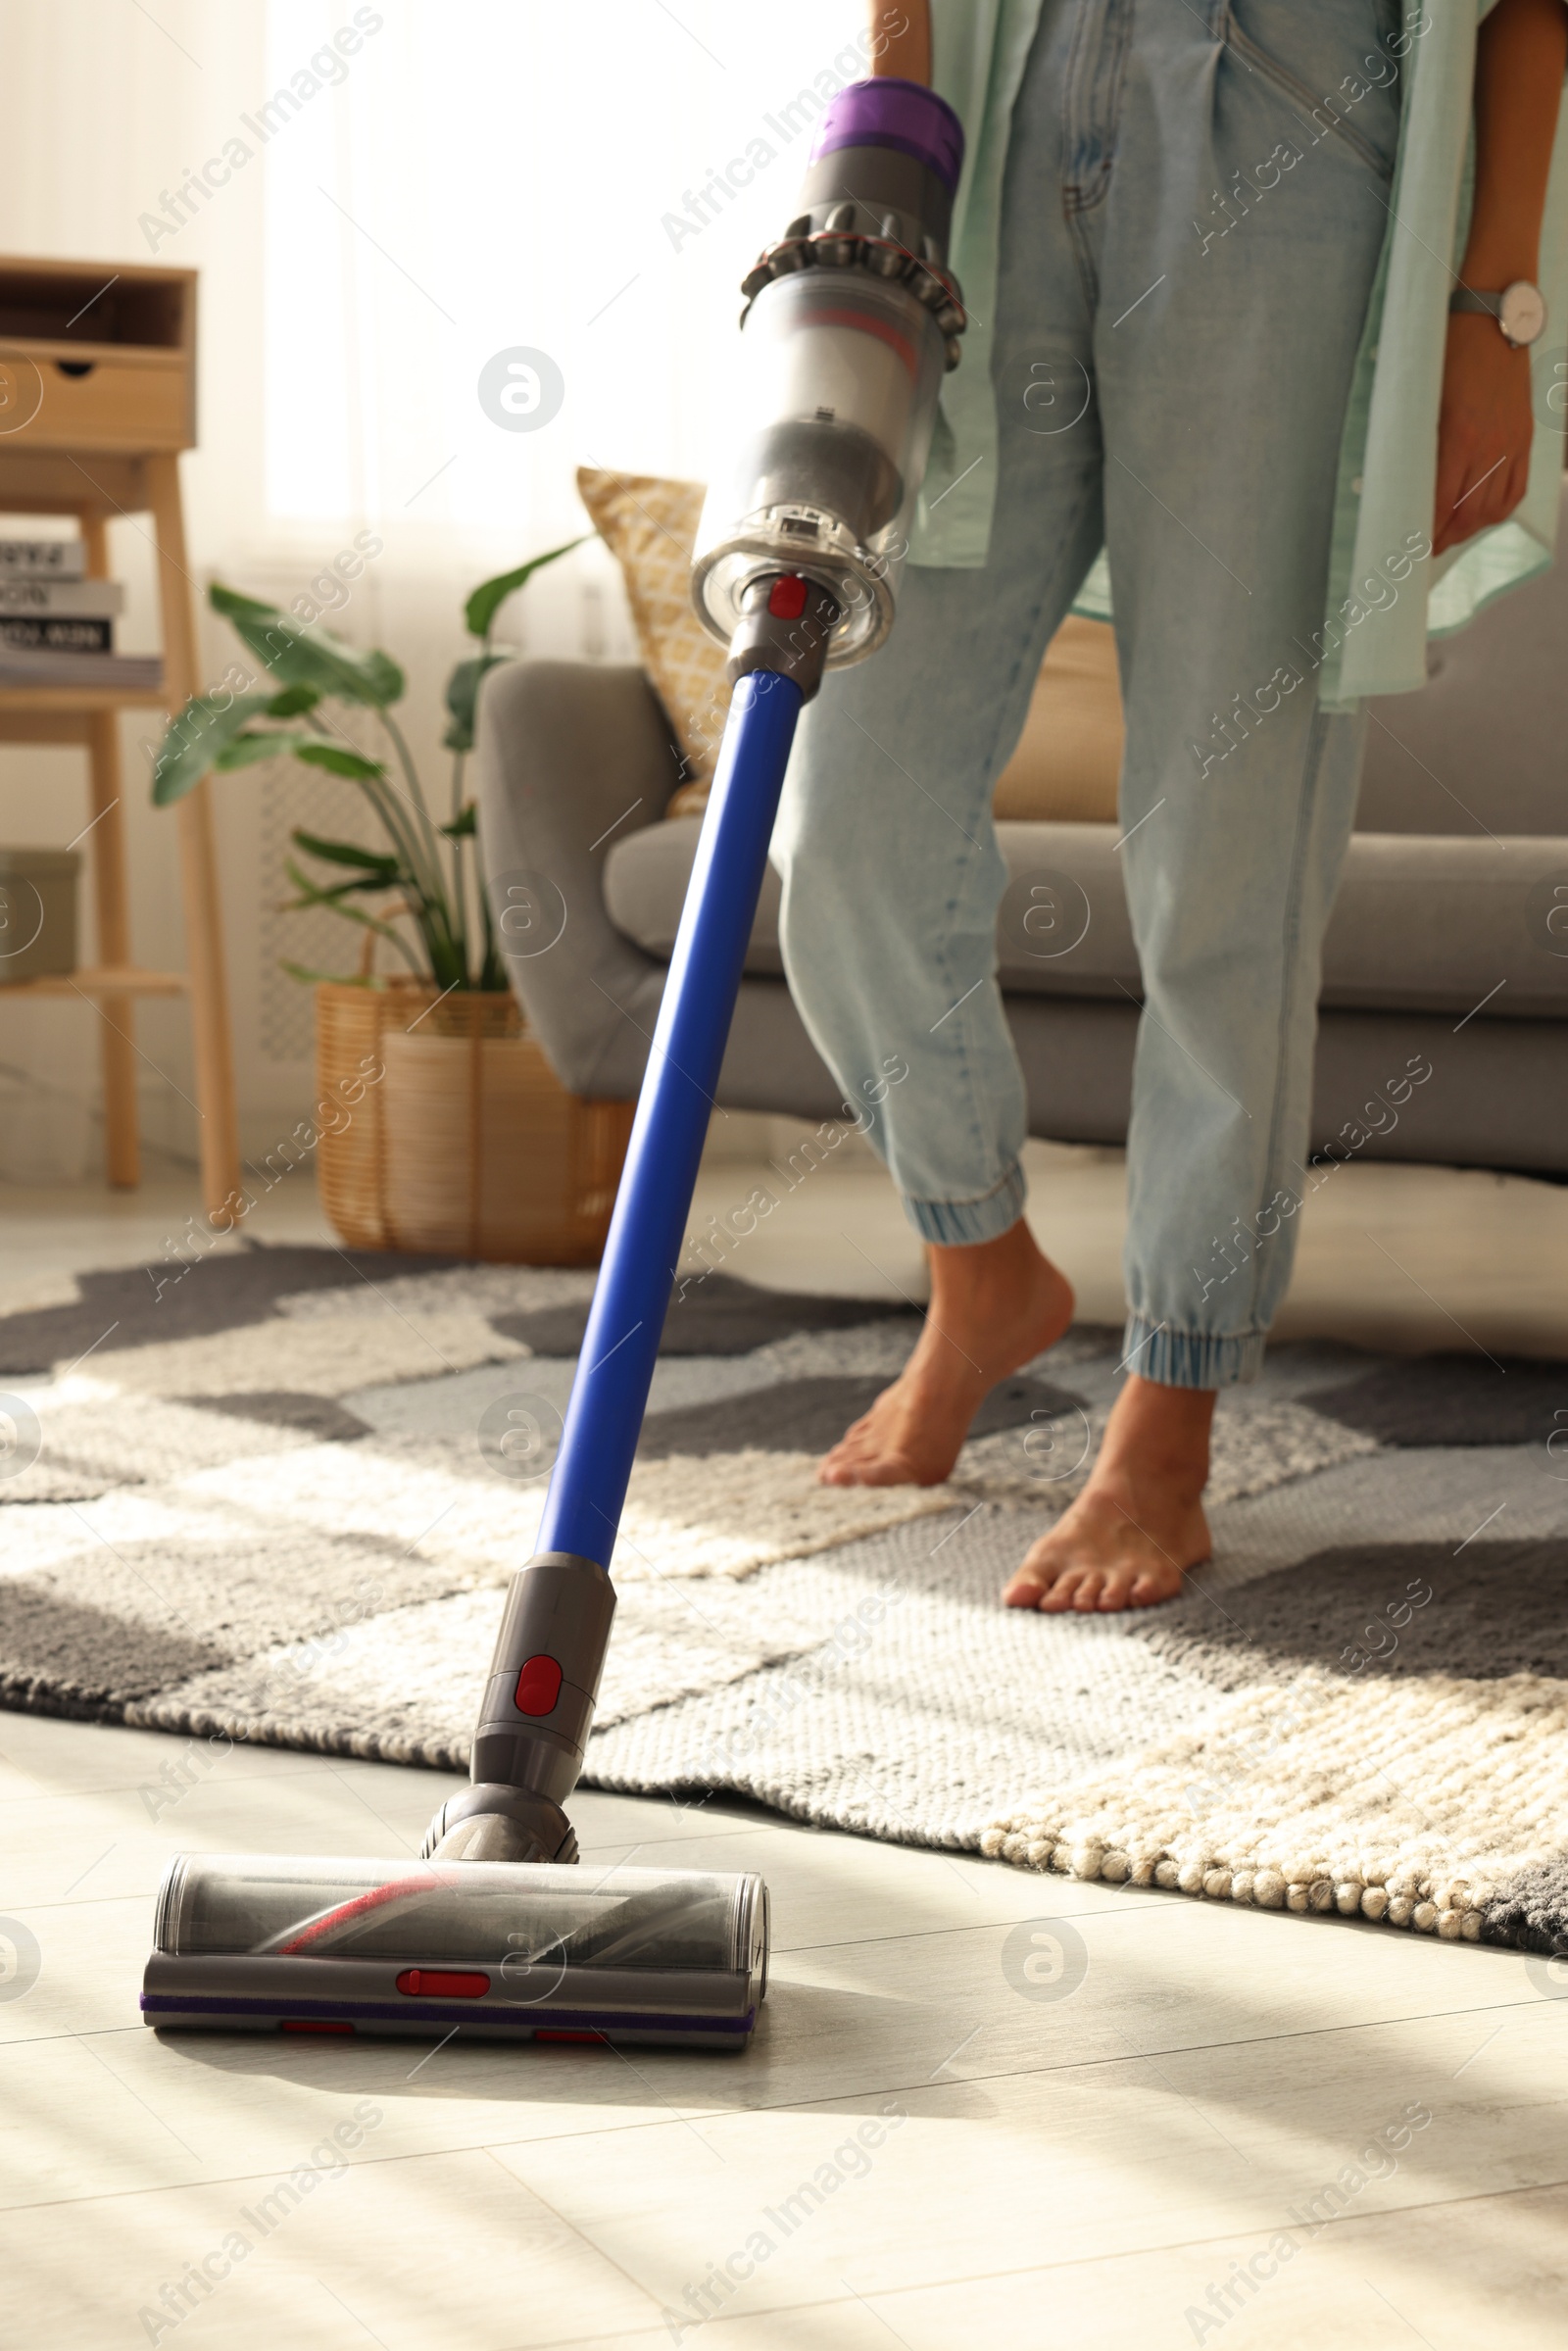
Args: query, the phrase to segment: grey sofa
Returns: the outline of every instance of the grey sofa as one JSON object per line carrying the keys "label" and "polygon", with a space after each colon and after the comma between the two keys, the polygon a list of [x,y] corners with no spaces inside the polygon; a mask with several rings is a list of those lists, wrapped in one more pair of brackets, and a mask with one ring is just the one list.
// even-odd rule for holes
{"label": "grey sofa", "polygon": [[[1560,567],[1499,602],[1466,632],[1435,648],[1426,690],[1374,705],[1355,836],[1326,943],[1312,1144],[1380,1156],[1568,1176],[1568,572]],[[532,919],[510,968],[525,1012],[563,1082],[581,1094],[628,1098],[640,1084],[700,821],[662,817],[679,778],[669,724],[639,668],[542,661],[503,666],[485,680],[479,721],[481,826],[487,872]],[[1027,1079],[1031,1133],[1044,1138],[1109,1145],[1125,1138],[1140,979],[1110,825],[1004,822],[998,832],[1013,878],[998,928],[1004,1000]],[[828,1119],[840,1110],[840,1091],[806,1034],[783,976],[778,941],[779,883],[769,874],[716,1099],[721,1106]],[[1029,953],[1016,915],[1044,874],[1073,933],[1088,915],[1081,943],[1048,961]],[[1391,1127],[1381,1111],[1359,1115],[1415,1054],[1432,1064]]]}

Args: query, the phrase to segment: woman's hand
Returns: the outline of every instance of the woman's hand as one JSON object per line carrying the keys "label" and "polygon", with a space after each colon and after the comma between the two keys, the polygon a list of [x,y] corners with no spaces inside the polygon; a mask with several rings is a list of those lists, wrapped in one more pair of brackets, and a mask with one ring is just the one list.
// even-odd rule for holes
{"label": "woman's hand", "polygon": [[1483,529],[1505,520],[1526,493],[1533,430],[1530,351],[1511,348],[1493,317],[1460,313],[1449,318],[1440,417],[1433,549],[1438,556]]}
{"label": "woman's hand", "polygon": [[873,75],[891,75],[930,85],[932,47],[929,0],[872,0],[869,9],[869,73]]}
{"label": "woman's hand", "polygon": [[[1476,146],[1475,198],[1457,282],[1487,292],[1538,278],[1539,242],[1568,49],[1568,13],[1561,0],[1496,0],[1479,28],[1474,96]],[[1433,544],[1437,555],[1508,516],[1526,492],[1533,428],[1529,350],[1511,348],[1493,317],[1463,312],[1449,317],[1440,416]]]}

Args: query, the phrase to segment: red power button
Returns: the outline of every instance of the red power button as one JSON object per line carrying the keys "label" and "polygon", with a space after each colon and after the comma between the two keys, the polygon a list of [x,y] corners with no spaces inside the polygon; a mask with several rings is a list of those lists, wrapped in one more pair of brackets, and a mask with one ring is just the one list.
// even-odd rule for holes
{"label": "red power button", "polygon": [[558,1661],[546,1653],[539,1653],[527,1660],[521,1668],[516,1685],[514,1701],[518,1711],[536,1717],[550,1714],[556,1706],[563,1680],[563,1669]]}
{"label": "red power button", "polygon": [[798,618],[805,610],[808,584],[801,575],[784,575],[776,579],[770,592],[767,609],[774,617]]}

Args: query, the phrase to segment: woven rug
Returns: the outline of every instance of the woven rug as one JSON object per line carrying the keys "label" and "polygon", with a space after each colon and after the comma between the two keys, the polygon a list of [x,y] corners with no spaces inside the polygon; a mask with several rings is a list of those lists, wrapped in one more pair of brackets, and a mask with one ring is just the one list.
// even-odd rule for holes
{"label": "woven rug", "polygon": [[[990,1396],[949,1486],[931,1490],[818,1489],[813,1460],[906,1359],[919,1327],[912,1311],[760,1291],[714,1273],[672,1309],[614,1566],[620,1605],[586,1779],[595,1786],[690,1799],[736,1790],[798,1818],[1038,1868],[1543,1950],[1568,1941],[1568,1368],[1470,1352],[1398,1361],[1316,1344],[1277,1347],[1260,1382],[1221,1399],[1212,1493],[1216,1558],[1167,1606],[1113,1618],[1004,1611],[996,1594],[1033,1534],[1080,1488],[1118,1381],[1118,1334],[1083,1327]],[[0,1318],[0,1698],[15,1708],[461,1769],[510,1569],[528,1556],[592,1284],[589,1275],[238,1245],[189,1265],[84,1275],[61,1303]]]}

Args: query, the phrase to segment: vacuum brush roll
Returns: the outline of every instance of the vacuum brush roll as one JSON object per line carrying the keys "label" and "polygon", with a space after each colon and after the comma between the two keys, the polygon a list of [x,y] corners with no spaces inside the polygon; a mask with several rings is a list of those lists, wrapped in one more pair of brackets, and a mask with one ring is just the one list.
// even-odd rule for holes
{"label": "vacuum brush roll", "polygon": [[744,2047],[765,1993],[768,1924],[766,1888],[757,1876],[586,1866],[203,1854],[176,1857],[162,1883],[141,2003],[144,2023],[164,2029],[443,2036],[457,2027],[473,2036],[548,2041],[620,2041],[724,2049]]}

